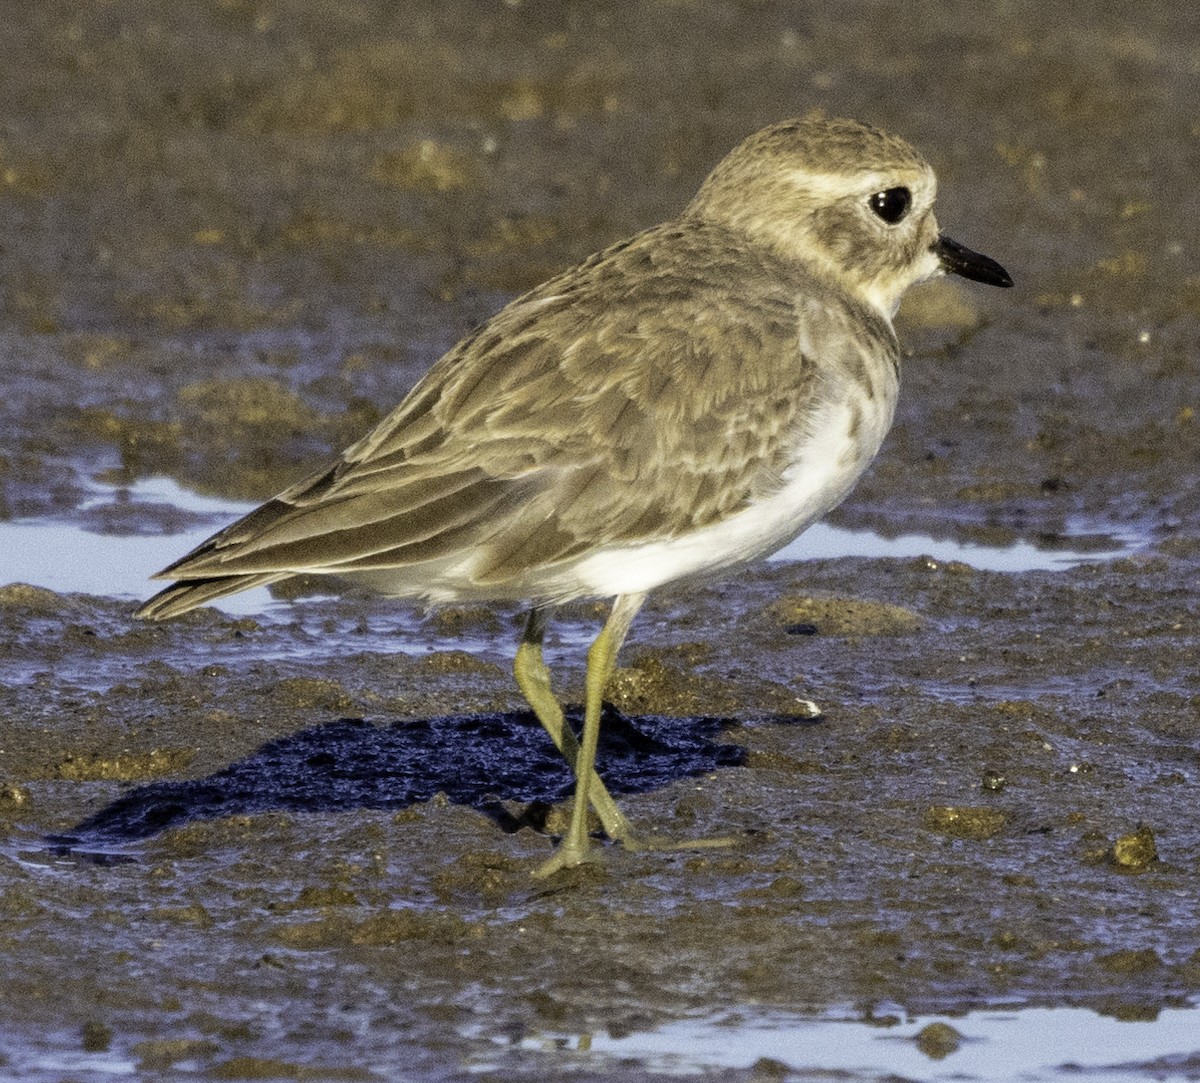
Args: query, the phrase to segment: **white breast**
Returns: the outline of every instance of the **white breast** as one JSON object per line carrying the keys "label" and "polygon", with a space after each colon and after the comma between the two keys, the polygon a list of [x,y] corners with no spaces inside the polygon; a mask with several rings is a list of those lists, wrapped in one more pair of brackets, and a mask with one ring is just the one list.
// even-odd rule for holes
{"label": "white breast", "polygon": [[852,400],[847,396],[828,401],[812,414],[806,433],[800,436],[780,488],[725,520],[674,539],[603,550],[584,557],[571,568],[571,577],[587,595],[609,596],[647,591],[671,581],[696,576],[704,576],[775,552],[842,501],[875,456],[891,424],[896,401],[897,381],[890,372],[884,387],[869,401]]}

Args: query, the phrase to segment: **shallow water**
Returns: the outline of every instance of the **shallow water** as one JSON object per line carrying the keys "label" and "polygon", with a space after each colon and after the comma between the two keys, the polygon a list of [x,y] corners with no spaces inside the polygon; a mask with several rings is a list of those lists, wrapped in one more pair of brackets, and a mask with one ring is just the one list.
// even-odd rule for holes
{"label": "shallow water", "polygon": [[[155,477],[117,488],[97,486],[95,494],[80,506],[80,513],[120,505],[123,509],[167,505],[200,516],[204,525],[169,533],[106,533],[91,529],[76,515],[66,519],[19,520],[0,523],[0,581],[26,583],[65,593],[78,592],[125,599],[146,598],[156,587],[149,577],[197,545],[230,520],[256,505],[206,497],[188,490],[167,478]],[[261,589],[223,601],[226,612],[251,613],[271,603],[267,590]]]}
{"label": "shallow water", "polygon": [[[657,1029],[616,1037],[602,1033],[581,1035],[547,1032],[524,1036],[515,1045],[544,1061],[547,1072],[562,1071],[565,1077],[587,1070],[597,1072],[635,1065],[648,1079],[663,1076],[705,1078],[723,1069],[747,1069],[773,1061],[771,1079],[836,1078],[852,1083],[889,1079],[975,1083],[1061,1083],[1083,1079],[1114,1083],[1131,1083],[1194,1078],[1200,1066],[1196,1010],[1164,1009],[1154,1021],[1119,1021],[1079,1008],[997,1008],[954,1016],[892,1017],[867,1024],[850,1018],[798,1019],[774,1013],[762,1016],[740,1013],[708,1019],[683,1020]],[[65,1073],[82,1082],[138,1075],[139,1059],[114,1053],[66,1052],[64,1034],[44,1043],[6,1043],[7,1065],[0,1070],[0,1080],[56,1081]],[[462,1066],[473,1076],[503,1071],[504,1060],[489,1057],[512,1042],[475,1036]],[[184,1077],[198,1075],[198,1065],[175,1064]],[[389,1077],[393,1064],[362,1065]]]}
{"label": "shallow water", "polygon": [[[94,513],[117,505],[127,513],[141,507],[168,507],[188,513],[189,522],[199,519],[205,524],[169,534],[102,533],[86,527],[80,518],[0,522],[0,582],[22,582],[62,592],[79,592],[126,599],[145,598],[156,588],[150,577],[232,520],[257,505],[198,495],[166,477],[149,477],[118,488],[98,486],[94,495],[80,506],[79,513]],[[1012,545],[994,546],[911,533],[888,536],[872,531],[817,523],[770,559],[779,562],[857,557],[874,558],[928,557],[939,562],[957,561],[976,569],[1011,572],[1065,569],[1084,562],[1108,560],[1134,552],[1146,541],[1130,530],[1081,520],[1070,524],[1070,532],[1049,546],[1018,539]],[[262,588],[219,600],[215,605],[227,613],[259,613],[272,604],[268,590]],[[1072,534],[1087,541],[1086,547],[1072,547]]]}
{"label": "shallow water", "polygon": [[1121,1021],[1083,1009],[1012,1007],[970,1012],[960,1016],[885,1017],[869,1023],[848,1019],[804,1019],[772,1013],[760,1017],[749,1011],[711,1019],[684,1020],[655,1030],[615,1038],[607,1035],[525,1037],[525,1048],[579,1054],[571,1060],[635,1060],[648,1073],[705,1074],[721,1069],[748,1068],[765,1058],[784,1066],[791,1072],[856,1080],[887,1078],[972,1083],[1052,1083],[1083,1078],[1118,1083],[1193,1077],[1200,1068],[1200,1014],[1194,1008],[1164,1009],[1155,1020]]}

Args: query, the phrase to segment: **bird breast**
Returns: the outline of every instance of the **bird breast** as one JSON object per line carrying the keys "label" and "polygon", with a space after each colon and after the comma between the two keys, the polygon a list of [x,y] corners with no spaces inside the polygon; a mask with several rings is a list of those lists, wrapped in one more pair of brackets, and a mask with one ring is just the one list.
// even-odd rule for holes
{"label": "bird breast", "polygon": [[675,580],[704,577],[773,553],[843,501],[877,453],[893,419],[899,383],[891,364],[873,374],[871,394],[858,382],[842,382],[813,405],[797,429],[789,459],[778,484],[724,519],[676,538],[602,549],[581,559],[572,574],[585,593],[604,596],[650,590]]}

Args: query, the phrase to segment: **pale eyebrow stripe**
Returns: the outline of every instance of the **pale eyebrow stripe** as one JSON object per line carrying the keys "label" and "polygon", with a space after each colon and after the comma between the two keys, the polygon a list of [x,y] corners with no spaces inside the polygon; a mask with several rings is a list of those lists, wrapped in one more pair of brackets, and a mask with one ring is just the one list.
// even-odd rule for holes
{"label": "pale eyebrow stripe", "polygon": [[798,187],[822,197],[839,197],[862,192],[881,191],[896,184],[898,180],[904,180],[914,191],[914,195],[924,196],[931,202],[936,193],[935,184],[924,174],[901,175],[876,171],[853,173],[841,173],[793,168],[785,176]]}

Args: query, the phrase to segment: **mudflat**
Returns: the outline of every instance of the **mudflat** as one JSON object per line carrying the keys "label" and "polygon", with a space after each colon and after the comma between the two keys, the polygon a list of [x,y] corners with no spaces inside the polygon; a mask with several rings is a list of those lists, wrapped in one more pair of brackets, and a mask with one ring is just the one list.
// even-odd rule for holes
{"label": "mudflat", "polygon": [[[881,1016],[1005,1004],[1080,1005],[1138,1020],[1200,993],[1200,820],[1194,812],[1200,745],[1199,299],[1191,202],[1197,166],[1195,20],[1166,4],[1124,12],[1096,3],[1082,22],[1024,5],[792,5],[152,4],[118,0],[11,12],[0,45],[0,516],[131,539],[220,524],[194,509],[121,497],[131,484],[159,474],[224,501],[266,498],[366,431],[446,348],[510,297],[597,248],[675,213],[718,157],[755,127],[815,107],[877,123],[910,139],[938,169],[942,227],[1005,264],[1018,288],[993,294],[939,281],[909,294],[897,324],[907,352],[898,422],[873,470],[833,519],[839,526],[993,548],[1024,543],[1062,568],[999,572],[932,555],[769,563],[709,585],[656,592],[635,626],[614,683],[599,768],[637,826],[678,839],[729,835],[728,848],[628,853],[609,846],[605,865],[539,883],[529,877],[563,827],[570,782],[508,673],[521,617],[513,606],[422,609],[305,583],[248,614],[206,610],[158,627],[132,622],[133,599],[0,585],[0,1069],[54,1079],[113,1057],[151,1072],[219,1078],[638,1079],[644,1067],[587,1053],[587,1038],[742,1011]],[[580,604],[552,623],[546,651],[567,701],[580,700],[583,653],[605,610]],[[721,1078],[787,1078],[786,1067],[758,1064]]]}

